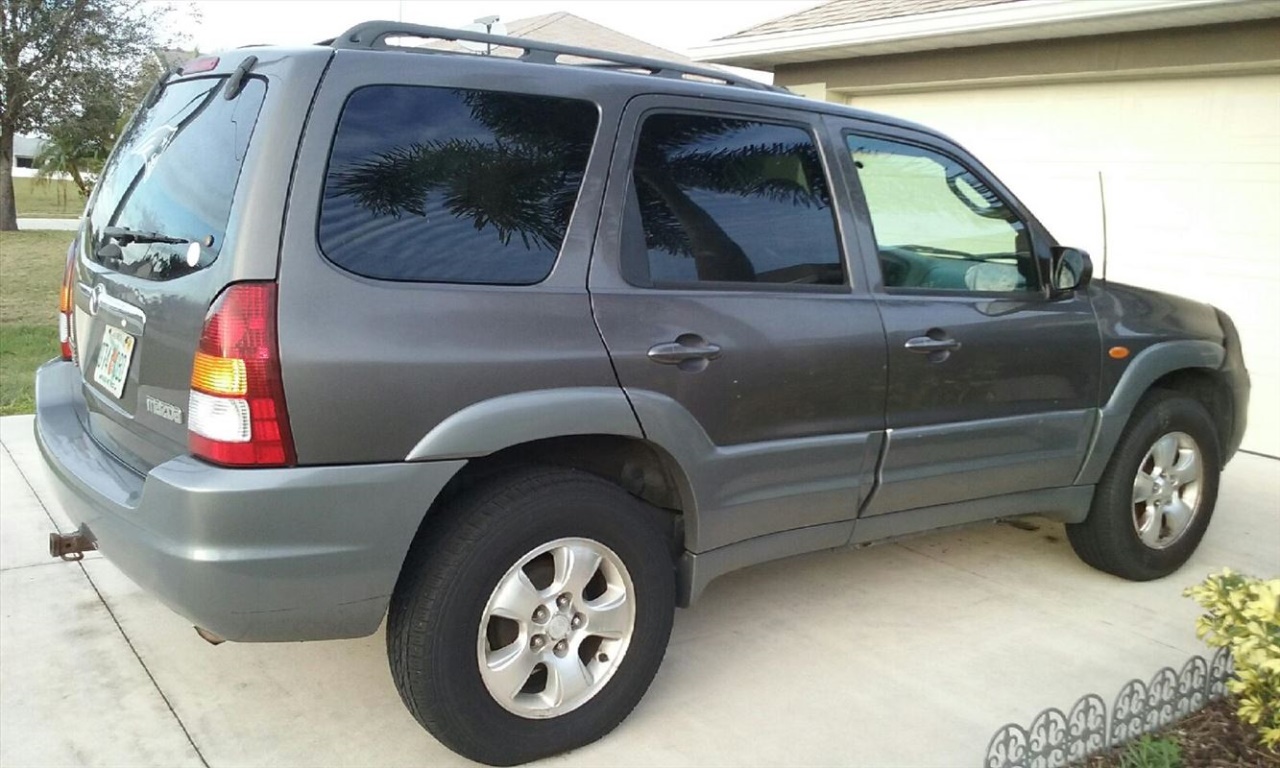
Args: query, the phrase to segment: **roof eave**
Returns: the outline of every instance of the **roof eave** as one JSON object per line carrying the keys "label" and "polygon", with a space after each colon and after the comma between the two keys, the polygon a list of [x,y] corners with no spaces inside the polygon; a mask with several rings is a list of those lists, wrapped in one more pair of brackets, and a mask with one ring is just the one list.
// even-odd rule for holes
{"label": "roof eave", "polygon": [[1104,3],[1093,0],[1027,0],[1005,3],[868,21],[837,26],[720,39],[692,50],[694,60],[772,71],[777,65],[1043,39],[1095,35],[1204,24],[1222,23],[1280,16],[1280,0],[1110,0]]}

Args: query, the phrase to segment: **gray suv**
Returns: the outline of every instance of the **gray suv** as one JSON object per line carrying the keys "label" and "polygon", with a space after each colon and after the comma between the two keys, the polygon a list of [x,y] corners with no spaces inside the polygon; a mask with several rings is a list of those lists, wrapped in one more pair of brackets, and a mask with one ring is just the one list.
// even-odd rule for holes
{"label": "gray suv", "polygon": [[[1210,524],[1221,468],[1241,444],[1249,386],[1236,330],[1225,314],[1201,303],[1096,279],[1084,252],[1061,246],[1007,188],[964,149],[934,131],[896,119],[806,99],[715,71],[531,41],[374,21],[314,47],[250,47],[192,61],[165,76],[145,99],[108,162],[68,256],[60,317],[64,354],[38,371],[36,436],[77,533],[52,536],[52,554],[72,559],[94,548],[215,642],[313,640],[371,635],[384,620],[392,677],[411,713],[447,747],[486,764],[515,764],[585,744],[611,731],[641,699],[663,658],[676,606],[690,606],[717,575],[765,560],[1032,512],[1065,522],[1072,546],[1089,565],[1131,580],[1159,579],[1185,562]],[[455,54],[414,44],[468,38],[519,56]]]}

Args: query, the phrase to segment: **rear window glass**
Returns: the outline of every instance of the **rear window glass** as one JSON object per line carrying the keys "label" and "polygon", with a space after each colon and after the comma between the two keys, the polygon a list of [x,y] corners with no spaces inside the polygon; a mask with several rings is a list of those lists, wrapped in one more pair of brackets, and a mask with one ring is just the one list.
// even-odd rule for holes
{"label": "rear window glass", "polygon": [[[95,259],[115,270],[150,279],[169,279],[209,264],[221,250],[240,171],[267,89],[261,78],[249,78],[236,98],[228,100],[221,97],[225,78],[203,78],[167,84],[155,106],[143,107],[113,153],[98,185],[91,215]],[[187,244],[131,243],[118,250],[104,249],[103,227],[123,227],[207,244],[195,266],[187,264]]]}
{"label": "rear window glass", "polygon": [[386,280],[497,284],[533,284],[545,278],[552,268],[564,238],[585,171],[598,120],[596,107],[588,102],[551,97],[490,91],[390,85],[364,87],[351,94],[340,118],[326,174],[319,226],[319,245],[327,257],[342,268],[364,276]]}

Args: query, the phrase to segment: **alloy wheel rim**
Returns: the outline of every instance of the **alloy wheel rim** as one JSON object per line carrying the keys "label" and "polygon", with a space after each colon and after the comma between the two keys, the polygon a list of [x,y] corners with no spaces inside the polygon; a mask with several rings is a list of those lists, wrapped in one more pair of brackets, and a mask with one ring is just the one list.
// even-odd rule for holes
{"label": "alloy wheel rim", "polygon": [[1184,432],[1170,432],[1157,439],[1148,450],[1139,466],[1133,485],[1132,503],[1134,528],[1143,544],[1152,549],[1165,549],[1182,538],[1199,512],[1204,478],[1204,464],[1202,452],[1194,439]]}
{"label": "alloy wheel rim", "polygon": [[562,538],[538,546],[521,557],[497,583],[483,610],[477,640],[477,659],[482,680],[491,697],[504,709],[525,718],[543,719],[561,716],[585,704],[606,686],[628,651],[635,626],[635,596],[631,576],[616,553],[598,541],[582,538]]}

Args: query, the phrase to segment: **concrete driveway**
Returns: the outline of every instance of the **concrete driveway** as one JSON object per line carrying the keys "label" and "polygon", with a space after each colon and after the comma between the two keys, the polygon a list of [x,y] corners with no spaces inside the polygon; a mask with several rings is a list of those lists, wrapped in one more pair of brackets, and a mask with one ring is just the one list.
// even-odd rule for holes
{"label": "concrete driveway", "polygon": [[[1190,565],[1166,580],[1134,585],[1094,571],[1074,559],[1060,525],[1032,519],[1034,531],[1000,524],[934,534],[868,549],[815,554],[742,571],[714,582],[695,609],[679,611],[666,661],[648,695],[626,722],[602,742],[546,762],[551,765],[759,765],[976,766],[995,730],[1010,720],[1025,724],[1045,706],[1069,707],[1082,694],[1095,691],[1110,703],[1123,684],[1204,651],[1192,630],[1197,608],[1180,590],[1223,565],[1264,576],[1280,573],[1280,461],[1241,454],[1226,472],[1216,519]],[[352,642],[209,646],[181,619],[139,589],[96,553],[79,565],[48,560],[47,532],[71,527],[53,503],[27,416],[0,420],[0,765],[298,765],[465,765],[421,730],[400,704],[386,667],[383,634]]]}

